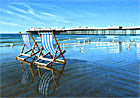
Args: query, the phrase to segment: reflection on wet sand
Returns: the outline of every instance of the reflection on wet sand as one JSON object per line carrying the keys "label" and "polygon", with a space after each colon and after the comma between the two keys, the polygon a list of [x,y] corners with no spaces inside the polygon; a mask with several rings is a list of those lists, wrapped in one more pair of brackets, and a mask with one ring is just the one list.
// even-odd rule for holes
{"label": "reflection on wet sand", "polygon": [[[129,42],[124,41],[120,41],[114,42],[114,40],[110,41],[106,41],[106,42],[100,40],[102,39],[97,39],[99,40],[96,42],[89,40],[85,41],[87,40],[79,41],[76,42],[78,43],[64,43],[59,45],[63,45],[63,48],[66,48],[67,45],[79,46],[83,46],[81,47],[80,48],[80,52],[84,52],[84,48],[85,46],[84,45],[92,44],[98,47],[103,47],[112,46],[115,48],[113,49],[110,48],[110,51],[112,51],[112,50],[116,53],[122,52],[125,48],[129,50],[130,50],[131,47],[140,47],[140,42],[132,41],[134,42],[129,41]],[[115,46],[117,47],[114,47]]]}
{"label": "reflection on wet sand", "polygon": [[50,71],[46,71],[48,72],[45,72],[41,78],[39,83],[38,92],[45,95],[48,94],[48,90],[49,84],[52,79],[52,75]]}
{"label": "reflection on wet sand", "polygon": [[[44,69],[43,74],[40,80],[39,77],[36,77],[34,80],[30,69],[26,68],[25,69],[25,70],[22,74],[20,82],[21,84],[27,87],[30,87],[31,84],[36,84],[34,83],[38,82],[38,85],[33,89],[36,89],[36,93],[41,94],[45,95],[43,96],[48,96],[53,95],[53,94],[55,91],[57,87],[58,86],[55,86],[52,80],[53,76],[52,78],[52,73],[49,71],[45,71]],[[59,82],[59,80],[61,77],[62,73],[58,75],[57,81]]]}
{"label": "reflection on wet sand", "polygon": [[21,79],[21,84],[24,84],[22,85],[28,86],[34,82],[34,80],[32,76],[31,70],[28,68],[26,68],[23,73]]}

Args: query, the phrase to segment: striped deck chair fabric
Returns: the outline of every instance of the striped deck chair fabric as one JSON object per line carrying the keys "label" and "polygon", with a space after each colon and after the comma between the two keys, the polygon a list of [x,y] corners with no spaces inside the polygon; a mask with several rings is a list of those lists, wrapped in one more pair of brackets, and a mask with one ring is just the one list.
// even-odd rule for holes
{"label": "striped deck chair fabric", "polygon": [[[58,73],[62,74],[66,63],[66,61],[63,55],[66,51],[67,50],[61,51],[61,49],[58,43],[56,38],[55,37],[54,32],[44,32],[46,33],[42,32],[40,32],[42,33],[38,32],[41,38],[42,47],[43,47],[40,53],[42,53],[43,50],[47,51],[45,52],[47,53],[43,55],[38,58],[38,60],[37,60],[33,63],[37,64],[38,71],[40,78],[41,76],[40,68],[47,69],[45,70],[50,70],[52,71],[53,79],[57,87],[57,84],[55,78],[54,71],[58,72]],[[64,65],[60,67],[62,67],[62,69],[60,72],[57,68],[56,70],[57,67],[55,67],[52,65],[53,63],[60,64]],[[54,48],[54,46],[53,42],[54,40],[56,44],[56,48]]]}
{"label": "striped deck chair fabric", "polygon": [[[28,64],[30,69],[32,73],[33,79],[35,76],[32,66],[33,63],[37,57],[37,54],[39,54],[40,50],[36,42],[34,42],[34,45],[31,45],[29,37],[29,33],[28,35],[29,31],[28,33],[23,33],[19,32],[24,42],[20,55],[19,54],[16,58],[16,60],[19,60],[21,65],[22,71],[24,72],[23,62]],[[38,49],[36,49],[37,46]],[[26,50],[25,48],[26,46]]]}
{"label": "striped deck chair fabric", "polygon": [[45,51],[48,52],[55,53],[56,50],[54,49],[53,44],[53,35],[50,33],[41,33],[41,39],[42,45]]}
{"label": "striped deck chair fabric", "polygon": [[27,48],[32,49],[32,47],[29,40],[29,34],[27,33],[23,33],[22,36],[24,43],[27,47]]}

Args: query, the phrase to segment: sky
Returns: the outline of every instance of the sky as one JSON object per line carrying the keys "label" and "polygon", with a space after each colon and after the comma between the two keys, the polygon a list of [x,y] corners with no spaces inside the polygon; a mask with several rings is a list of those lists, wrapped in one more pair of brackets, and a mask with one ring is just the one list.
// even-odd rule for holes
{"label": "sky", "polygon": [[24,32],[32,27],[43,28],[60,28],[64,27],[67,28],[80,27],[78,26],[85,27],[98,27],[119,26],[124,26],[128,27],[133,26],[140,26],[140,0],[0,0],[0,33],[18,33],[19,31]]}

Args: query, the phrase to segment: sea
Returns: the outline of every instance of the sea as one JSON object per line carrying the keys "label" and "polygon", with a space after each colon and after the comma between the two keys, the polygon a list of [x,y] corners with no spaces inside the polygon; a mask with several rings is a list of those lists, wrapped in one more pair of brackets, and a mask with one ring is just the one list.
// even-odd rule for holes
{"label": "sea", "polygon": [[[0,93],[0,97],[8,97],[12,98],[17,97],[40,97],[42,98],[47,96],[48,97],[95,97],[99,98],[106,97],[106,98],[111,97],[125,97],[136,98],[140,97],[140,35],[56,35],[56,38],[62,50],[66,50],[66,53],[64,55],[66,62],[64,73],[59,80],[58,87],[55,87],[54,80],[53,82],[51,74],[48,70],[42,69],[42,78],[39,78],[38,73],[32,82],[33,77],[32,77],[28,64],[24,63],[25,72],[22,72],[20,62],[15,58],[21,53],[22,47],[24,43],[20,34],[6,34],[0,34]],[[41,38],[37,35],[33,35],[34,39],[35,39],[39,46],[41,46]],[[57,65],[53,66],[61,70],[62,65]],[[33,64],[33,68],[37,74],[37,68]],[[32,84],[28,85],[29,81]],[[32,40],[29,41],[33,44]]]}

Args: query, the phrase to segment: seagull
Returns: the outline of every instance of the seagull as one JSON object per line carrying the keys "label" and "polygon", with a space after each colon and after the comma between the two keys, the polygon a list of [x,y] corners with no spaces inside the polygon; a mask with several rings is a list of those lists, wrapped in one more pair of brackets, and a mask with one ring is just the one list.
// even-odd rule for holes
{"label": "seagull", "polygon": [[84,47],[81,47],[80,50],[80,52],[85,52],[83,51]]}
{"label": "seagull", "polygon": [[11,46],[12,48],[14,44],[13,43],[9,45]]}
{"label": "seagull", "polygon": [[85,48],[83,47],[79,48],[82,50]]}

